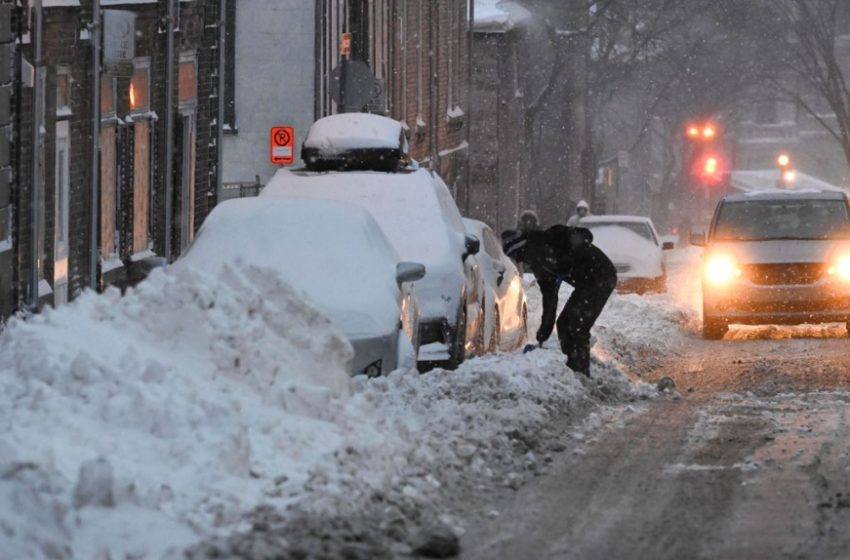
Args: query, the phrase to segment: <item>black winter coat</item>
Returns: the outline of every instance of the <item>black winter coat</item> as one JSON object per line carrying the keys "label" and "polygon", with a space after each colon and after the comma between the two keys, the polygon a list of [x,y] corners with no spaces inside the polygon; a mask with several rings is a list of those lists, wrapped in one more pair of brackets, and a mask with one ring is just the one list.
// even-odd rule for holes
{"label": "black winter coat", "polygon": [[555,279],[565,281],[579,289],[605,285],[610,286],[616,285],[617,277],[616,269],[611,261],[599,248],[592,244],[593,236],[587,228],[556,225],[542,231],[508,232],[503,236],[505,253],[516,261],[525,263],[538,280]]}

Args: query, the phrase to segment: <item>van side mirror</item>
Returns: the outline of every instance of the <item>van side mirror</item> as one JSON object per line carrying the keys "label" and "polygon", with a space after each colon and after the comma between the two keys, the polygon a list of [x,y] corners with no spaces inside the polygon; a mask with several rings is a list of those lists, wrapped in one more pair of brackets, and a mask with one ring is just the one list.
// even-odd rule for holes
{"label": "van side mirror", "polygon": [[406,282],[414,282],[423,278],[426,273],[426,268],[422,263],[408,262],[401,262],[397,264],[396,281],[399,286]]}
{"label": "van side mirror", "polygon": [[690,243],[695,246],[700,247],[706,247],[706,234],[701,232],[697,233],[690,233]]}
{"label": "van side mirror", "polygon": [[675,244],[671,241],[666,241],[662,243],[662,250],[665,251],[672,250],[675,248]]}
{"label": "van side mirror", "polygon": [[465,245],[466,251],[463,257],[464,261],[468,256],[477,254],[480,250],[480,240],[475,236],[470,234],[466,234],[465,239]]}

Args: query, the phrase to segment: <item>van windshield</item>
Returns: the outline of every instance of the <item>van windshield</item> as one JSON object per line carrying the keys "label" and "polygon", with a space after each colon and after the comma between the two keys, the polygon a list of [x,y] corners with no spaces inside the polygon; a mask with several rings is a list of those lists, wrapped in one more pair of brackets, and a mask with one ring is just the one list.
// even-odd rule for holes
{"label": "van windshield", "polygon": [[753,241],[791,239],[807,240],[846,239],[850,238],[850,218],[847,204],[844,200],[800,199],[788,200],[759,200],[732,202],[726,202],[721,206],[713,234],[713,241]]}

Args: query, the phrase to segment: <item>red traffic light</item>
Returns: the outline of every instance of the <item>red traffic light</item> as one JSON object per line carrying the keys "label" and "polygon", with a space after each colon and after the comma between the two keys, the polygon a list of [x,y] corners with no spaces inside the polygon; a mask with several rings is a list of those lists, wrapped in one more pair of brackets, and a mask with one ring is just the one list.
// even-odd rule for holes
{"label": "red traffic light", "polygon": [[709,153],[697,158],[692,169],[692,175],[697,182],[701,184],[712,186],[716,185],[722,182],[726,169],[726,164],[724,159],[718,155]]}
{"label": "red traffic light", "polygon": [[710,122],[703,122],[699,123],[695,122],[687,125],[685,130],[687,138],[692,141],[713,142],[719,135],[719,131],[717,126]]}

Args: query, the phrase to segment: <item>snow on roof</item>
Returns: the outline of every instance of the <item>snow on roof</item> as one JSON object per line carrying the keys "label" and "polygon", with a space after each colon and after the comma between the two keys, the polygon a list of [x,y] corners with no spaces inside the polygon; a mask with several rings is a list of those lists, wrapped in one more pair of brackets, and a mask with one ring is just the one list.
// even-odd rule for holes
{"label": "snow on roof", "polygon": [[[732,189],[743,192],[770,191],[777,190],[777,183],[779,176],[779,170],[740,170],[730,172],[730,181]],[[797,171],[797,178],[789,189],[782,189],[782,192],[803,191],[835,191],[846,192],[846,189]]]}
{"label": "snow on roof", "polygon": [[398,121],[382,116],[364,113],[342,113],[344,114],[331,115],[318,120],[311,126],[304,142],[304,148],[314,148],[331,153],[354,149],[397,149],[401,146],[402,130],[402,124]]}
{"label": "snow on roof", "polygon": [[240,268],[251,266],[271,269],[306,297],[308,301],[327,316],[350,338],[392,333],[400,315],[397,301],[396,266],[400,259],[369,212],[353,204],[330,200],[302,199],[270,199],[247,198],[227,201],[217,206],[206,220],[189,250],[177,264],[219,275],[225,265]]}
{"label": "snow on roof", "polygon": [[516,3],[508,0],[475,0],[475,8],[473,28],[475,32],[484,33],[503,33],[508,32],[529,19],[533,16],[528,10]]}

